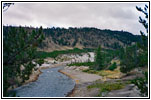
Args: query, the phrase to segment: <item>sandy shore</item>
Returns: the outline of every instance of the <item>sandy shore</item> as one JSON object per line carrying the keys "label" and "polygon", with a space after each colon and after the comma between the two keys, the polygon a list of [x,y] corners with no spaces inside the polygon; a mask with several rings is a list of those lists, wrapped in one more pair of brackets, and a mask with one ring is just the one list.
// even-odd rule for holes
{"label": "sandy shore", "polygon": [[98,95],[99,91],[100,90],[95,88],[90,90],[89,89],[88,91],[87,86],[92,84],[97,80],[101,80],[102,78],[103,77],[93,74],[91,74],[85,73],[79,70],[79,71],[67,68],[68,67],[63,68],[65,69],[58,71],[68,76],[74,80],[76,84],[74,89],[66,96],[69,97],[94,97]]}

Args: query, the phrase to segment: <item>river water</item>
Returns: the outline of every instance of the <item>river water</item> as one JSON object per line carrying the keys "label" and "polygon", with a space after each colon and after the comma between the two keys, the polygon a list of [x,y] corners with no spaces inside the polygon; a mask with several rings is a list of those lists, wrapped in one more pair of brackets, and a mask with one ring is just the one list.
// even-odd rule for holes
{"label": "river water", "polygon": [[40,70],[43,72],[35,82],[32,82],[26,85],[19,87],[15,89],[16,93],[16,96],[19,97],[64,97],[74,88],[75,82],[67,76],[57,71],[59,70],[63,68],[64,67],[54,67],[56,68],[51,68]]}

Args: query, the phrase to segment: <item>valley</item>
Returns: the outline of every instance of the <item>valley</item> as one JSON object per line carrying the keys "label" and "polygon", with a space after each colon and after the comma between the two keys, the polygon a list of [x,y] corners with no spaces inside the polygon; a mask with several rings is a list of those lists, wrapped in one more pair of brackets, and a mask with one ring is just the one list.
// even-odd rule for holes
{"label": "valley", "polygon": [[[102,98],[113,97],[125,98],[129,97],[134,98],[145,98],[149,97],[149,72],[149,64],[148,58],[151,56],[147,54],[149,49],[148,44],[148,6],[146,3],[144,9],[135,5],[134,4],[131,8],[128,4],[126,10],[120,9],[127,6],[121,6],[115,13],[111,8],[106,11],[99,12],[101,9],[96,10],[92,9],[94,4],[87,5],[86,3],[82,3],[83,7],[77,10],[80,7],[71,6],[76,9],[73,12],[69,12],[66,17],[60,16],[58,15],[68,10],[58,13],[58,12],[62,10],[63,6],[47,6],[48,8],[36,15],[41,19],[36,18],[35,13],[39,12],[43,7],[45,8],[44,2],[38,5],[30,8],[34,8],[38,7],[35,12],[31,14],[26,14],[31,17],[24,19],[32,21],[27,24],[24,20],[20,21],[10,20],[14,17],[5,19],[5,24],[2,25],[3,37],[3,57],[2,76],[3,82],[2,96],[5,98],[9,97],[14,98],[38,97],[39,98],[43,97],[50,98],[63,97],[67,98],[82,97]],[[145,15],[144,19],[139,16],[139,22],[144,26],[145,30],[142,31],[140,27],[136,23],[136,13],[131,9],[134,8]],[[11,6],[15,3],[3,3],[3,13]],[[86,10],[87,7],[87,10],[79,14],[85,16],[83,19],[79,17],[77,12],[81,12],[82,10]],[[75,14],[76,17],[67,18],[70,13]],[[48,17],[55,16],[56,19],[52,20]],[[54,9],[54,7],[58,7],[62,9],[52,10],[49,9]],[[105,8],[107,7],[113,7],[110,5],[106,4]],[[24,7],[20,9],[27,10],[28,7]],[[107,15],[104,19],[103,16],[106,13]],[[90,11],[92,14],[85,14]],[[17,12],[7,13],[13,15],[12,14]],[[13,24],[8,24],[9,22],[13,22]],[[116,9],[116,5],[112,4]],[[86,19],[91,16],[93,18]],[[5,17],[8,14],[4,13]],[[20,14],[18,18],[19,20],[21,15]],[[76,22],[81,23],[76,25]],[[137,34],[140,30],[140,35]],[[103,6],[96,6],[98,8]],[[77,20],[77,21],[70,20],[72,19]],[[17,24],[19,21],[21,25]],[[21,10],[18,9],[14,11]],[[102,5],[103,3],[98,4]],[[47,4],[51,5],[51,3]],[[30,12],[31,10],[26,12]]]}
{"label": "valley", "polygon": [[[146,96],[146,90],[144,91],[140,90],[136,85],[139,80],[145,80],[145,85],[147,86],[145,76],[148,71],[148,68],[146,64],[146,53],[141,54],[141,49],[137,48],[137,44],[141,43],[141,36],[132,34],[128,32],[120,31],[102,30],[94,28],[71,28],[67,29],[59,28],[44,29],[41,32],[40,29],[25,27],[10,27],[4,26],[4,40],[8,40],[5,37],[9,37],[10,31],[15,31],[19,33],[25,31],[36,35],[40,31],[42,35],[40,39],[44,39],[38,41],[42,43],[35,42],[32,39],[31,49],[25,53],[20,53],[20,57],[24,56],[28,58],[21,60],[26,62],[25,64],[17,67],[15,66],[18,72],[22,76],[14,77],[10,78],[8,82],[10,85],[7,90],[10,95],[8,96],[27,97],[141,97]],[[20,38],[21,43],[26,47],[25,41],[28,43],[32,37],[31,38],[29,34],[29,38],[22,40],[19,35],[16,39]],[[29,62],[25,60],[30,58],[26,55],[34,55],[33,57],[34,59]],[[20,58],[15,58],[16,64]],[[37,45],[38,49],[34,49]],[[9,61],[9,57],[5,59]],[[26,65],[26,63],[29,63],[29,66]],[[10,49],[4,48],[8,51]],[[13,56],[13,50],[11,55]],[[27,93],[28,91],[33,91]],[[7,54],[4,55],[7,57]],[[19,51],[19,49],[15,51]],[[18,46],[18,44],[15,45]],[[19,46],[22,47],[22,45]]]}
{"label": "valley", "polygon": [[[35,71],[32,71],[34,72],[30,77],[29,81],[26,81],[26,84],[20,87],[15,89],[16,93],[16,96],[26,97],[47,97],[51,96],[51,97],[55,96],[59,97],[65,95],[63,96],[72,97],[141,97],[141,94],[139,90],[132,82],[135,78],[140,77],[144,77],[143,75],[137,68],[131,71],[128,75],[120,72],[120,61],[117,59],[113,59],[110,61],[112,65],[115,61],[117,64],[117,68],[113,70],[114,71],[107,69],[109,68],[108,66],[105,70],[97,71],[90,69],[91,64],[88,63],[93,63],[95,58],[94,59],[95,55],[94,52],[87,52],[85,53],[73,53],[61,54],[53,58],[48,57],[44,59],[44,62],[40,67],[37,63],[37,67],[35,67]],[[69,84],[68,80],[65,80],[61,77],[65,77],[65,76],[73,80],[72,86],[73,87],[69,89]],[[34,89],[35,84],[37,84],[35,88],[38,88],[41,82],[47,83],[47,88],[43,87],[43,85],[41,85],[41,90],[39,87],[38,91],[34,91],[37,89]],[[63,91],[59,88],[61,80],[62,80],[61,86],[64,90]],[[29,94],[25,93],[30,89],[34,90],[32,91],[34,92],[28,92]],[[56,76],[59,72],[60,74],[64,74],[64,76]],[[33,74],[38,72],[35,72],[39,71],[40,69],[42,73],[37,74]],[[50,73],[50,77],[42,76],[44,75],[48,75],[48,72]],[[68,87],[66,91],[66,87],[62,87],[62,85],[66,85]],[[57,86],[55,90],[50,88],[56,87],[54,86]],[[47,94],[43,94],[44,91],[47,91]],[[57,72],[54,72],[55,69],[58,69]],[[59,78],[59,82],[55,80]],[[45,70],[49,70],[51,71],[43,71]],[[56,85],[52,86],[50,86],[54,84]],[[59,95],[58,93],[63,93]],[[46,81],[50,81],[51,82],[46,82]],[[36,79],[32,78],[35,77]],[[56,93],[58,94],[53,94]]]}

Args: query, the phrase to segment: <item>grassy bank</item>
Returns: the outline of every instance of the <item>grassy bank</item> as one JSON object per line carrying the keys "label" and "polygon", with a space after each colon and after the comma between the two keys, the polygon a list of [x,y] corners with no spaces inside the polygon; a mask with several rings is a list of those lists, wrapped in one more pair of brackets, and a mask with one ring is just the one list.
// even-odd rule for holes
{"label": "grassy bank", "polygon": [[93,66],[94,64],[94,62],[83,62],[81,63],[76,63],[70,64],[67,66]]}
{"label": "grassy bank", "polygon": [[80,53],[93,52],[94,50],[95,49],[86,48],[82,49],[76,48],[68,50],[55,51],[51,52],[46,52],[38,51],[37,54],[39,58],[45,58],[50,57],[54,58],[61,54],[65,54],[78,53],[76,54]]}
{"label": "grassy bank", "polygon": [[97,96],[102,96],[102,93],[108,91],[108,92],[113,90],[117,90],[121,89],[125,87],[125,84],[123,83],[117,82],[119,83],[110,83],[107,82],[103,83],[96,83],[88,86],[87,88],[90,89],[95,88],[99,88],[100,94]]}
{"label": "grassy bank", "polygon": [[[58,50],[51,52],[49,52],[37,51],[37,56],[40,58],[45,58],[50,57],[54,58],[61,54],[75,54],[84,53],[91,52],[95,52],[95,48],[83,48],[85,49],[73,48],[75,49],[63,50]],[[114,50],[104,49],[103,50],[105,54],[104,56],[107,58],[105,59],[110,61],[111,57],[112,59],[114,55],[113,51],[114,53]]]}

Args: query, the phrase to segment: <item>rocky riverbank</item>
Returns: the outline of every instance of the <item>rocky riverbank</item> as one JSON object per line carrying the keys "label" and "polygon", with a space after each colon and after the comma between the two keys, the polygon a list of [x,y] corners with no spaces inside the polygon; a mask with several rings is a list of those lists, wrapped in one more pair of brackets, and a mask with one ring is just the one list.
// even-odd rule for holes
{"label": "rocky riverbank", "polygon": [[100,76],[95,74],[90,74],[83,72],[82,73],[82,69],[88,68],[84,66],[83,66],[79,68],[77,65],[77,67],[73,66],[68,67],[69,66],[64,67],[64,69],[58,71],[68,76],[73,79],[76,83],[75,88],[66,96],[71,97],[98,97],[100,94],[100,89],[98,88],[94,88],[88,89],[88,86],[99,83],[103,84],[102,83],[106,84],[107,83],[120,83],[124,84],[124,87],[120,89],[116,90],[114,90],[106,92],[102,92],[102,95],[100,96],[107,97],[141,97],[141,94],[137,87],[133,84],[129,83],[128,84],[129,80],[134,79],[139,75],[140,77],[140,74],[128,76],[122,77],[124,78],[116,79],[109,79],[104,81],[103,79],[104,78]]}
{"label": "rocky riverbank", "polygon": [[98,75],[85,73],[80,70],[84,69],[86,68],[84,66],[79,69],[79,67],[71,67],[65,66],[67,67],[63,67],[65,68],[59,71],[60,72],[68,76],[73,79],[76,83],[76,85],[73,91],[66,96],[71,97],[93,97],[97,95],[99,91],[99,89],[93,89],[88,91],[87,88],[87,86],[93,84],[95,81],[103,79],[102,78],[102,77]]}
{"label": "rocky riverbank", "polygon": [[[79,62],[94,61],[91,59],[94,59],[94,53],[85,53],[78,55],[77,54],[69,55],[63,55],[59,57],[56,59],[49,58],[45,59],[45,63],[40,66],[37,66],[35,71],[34,69],[32,73],[32,74],[29,79],[23,84],[26,84],[37,80],[39,76],[42,72],[40,71],[43,69],[56,67],[61,66],[65,66],[64,68],[60,70],[59,71],[59,72],[64,74],[71,78],[75,81],[76,84],[73,90],[66,95],[69,97],[95,97],[99,95],[100,94],[100,90],[99,88],[95,88],[89,89],[87,87],[96,83],[96,82],[100,82],[101,83],[106,81],[109,82],[114,82],[117,80],[123,81],[136,78],[136,75],[127,76],[120,79],[112,79],[104,80],[104,76],[97,75],[95,74],[91,74],[83,72],[81,71],[84,70],[89,69],[89,67],[87,66],[66,66],[66,65],[71,63],[74,62]],[[128,97],[139,97],[140,95],[140,93],[134,85],[128,84],[123,88],[118,90],[114,90],[103,94],[103,96],[108,97]],[[130,93],[135,92],[132,94]]]}
{"label": "rocky riverbank", "polygon": [[[90,58],[88,57],[93,57],[93,53],[92,52],[91,56],[86,56],[89,54],[77,55],[65,55],[59,57],[56,61],[52,59],[45,59],[46,63],[41,66],[44,66],[40,68],[49,68],[56,67],[61,65],[65,65],[64,69],[60,70],[59,71],[59,72],[64,74],[71,78],[75,81],[76,84],[74,88],[71,92],[69,92],[67,96],[70,97],[97,97],[100,92],[101,91],[97,88],[88,89],[87,87],[91,85],[96,83],[96,81],[101,83],[105,81],[117,81],[113,79],[104,80],[104,77],[94,74],[89,74],[81,71],[90,68],[86,66],[79,66],[81,67],[75,66],[65,66],[68,64],[72,62],[72,61],[77,62],[84,62],[88,60]],[[140,92],[137,89],[133,84],[128,84],[122,89],[110,91],[110,92],[103,94],[106,97],[115,97],[113,96],[122,97],[138,97],[140,96]],[[128,76],[121,78],[123,79],[116,79],[119,80],[123,80],[123,81],[136,78],[136,75],[130,75],[132,76]],[[83,60],[74,60],[76,59],[80,58],[79,57]],[[131,94],[132,92],[136,92],[132,94]],[[61,63],[61,59],[63,60]],[[71,56],[70,60],[69,58]],[[65,59],[66,57],[66,61]],[[55,61],[55,65],[54,63]],[[84,58],[85,57],[87,58]]]}

